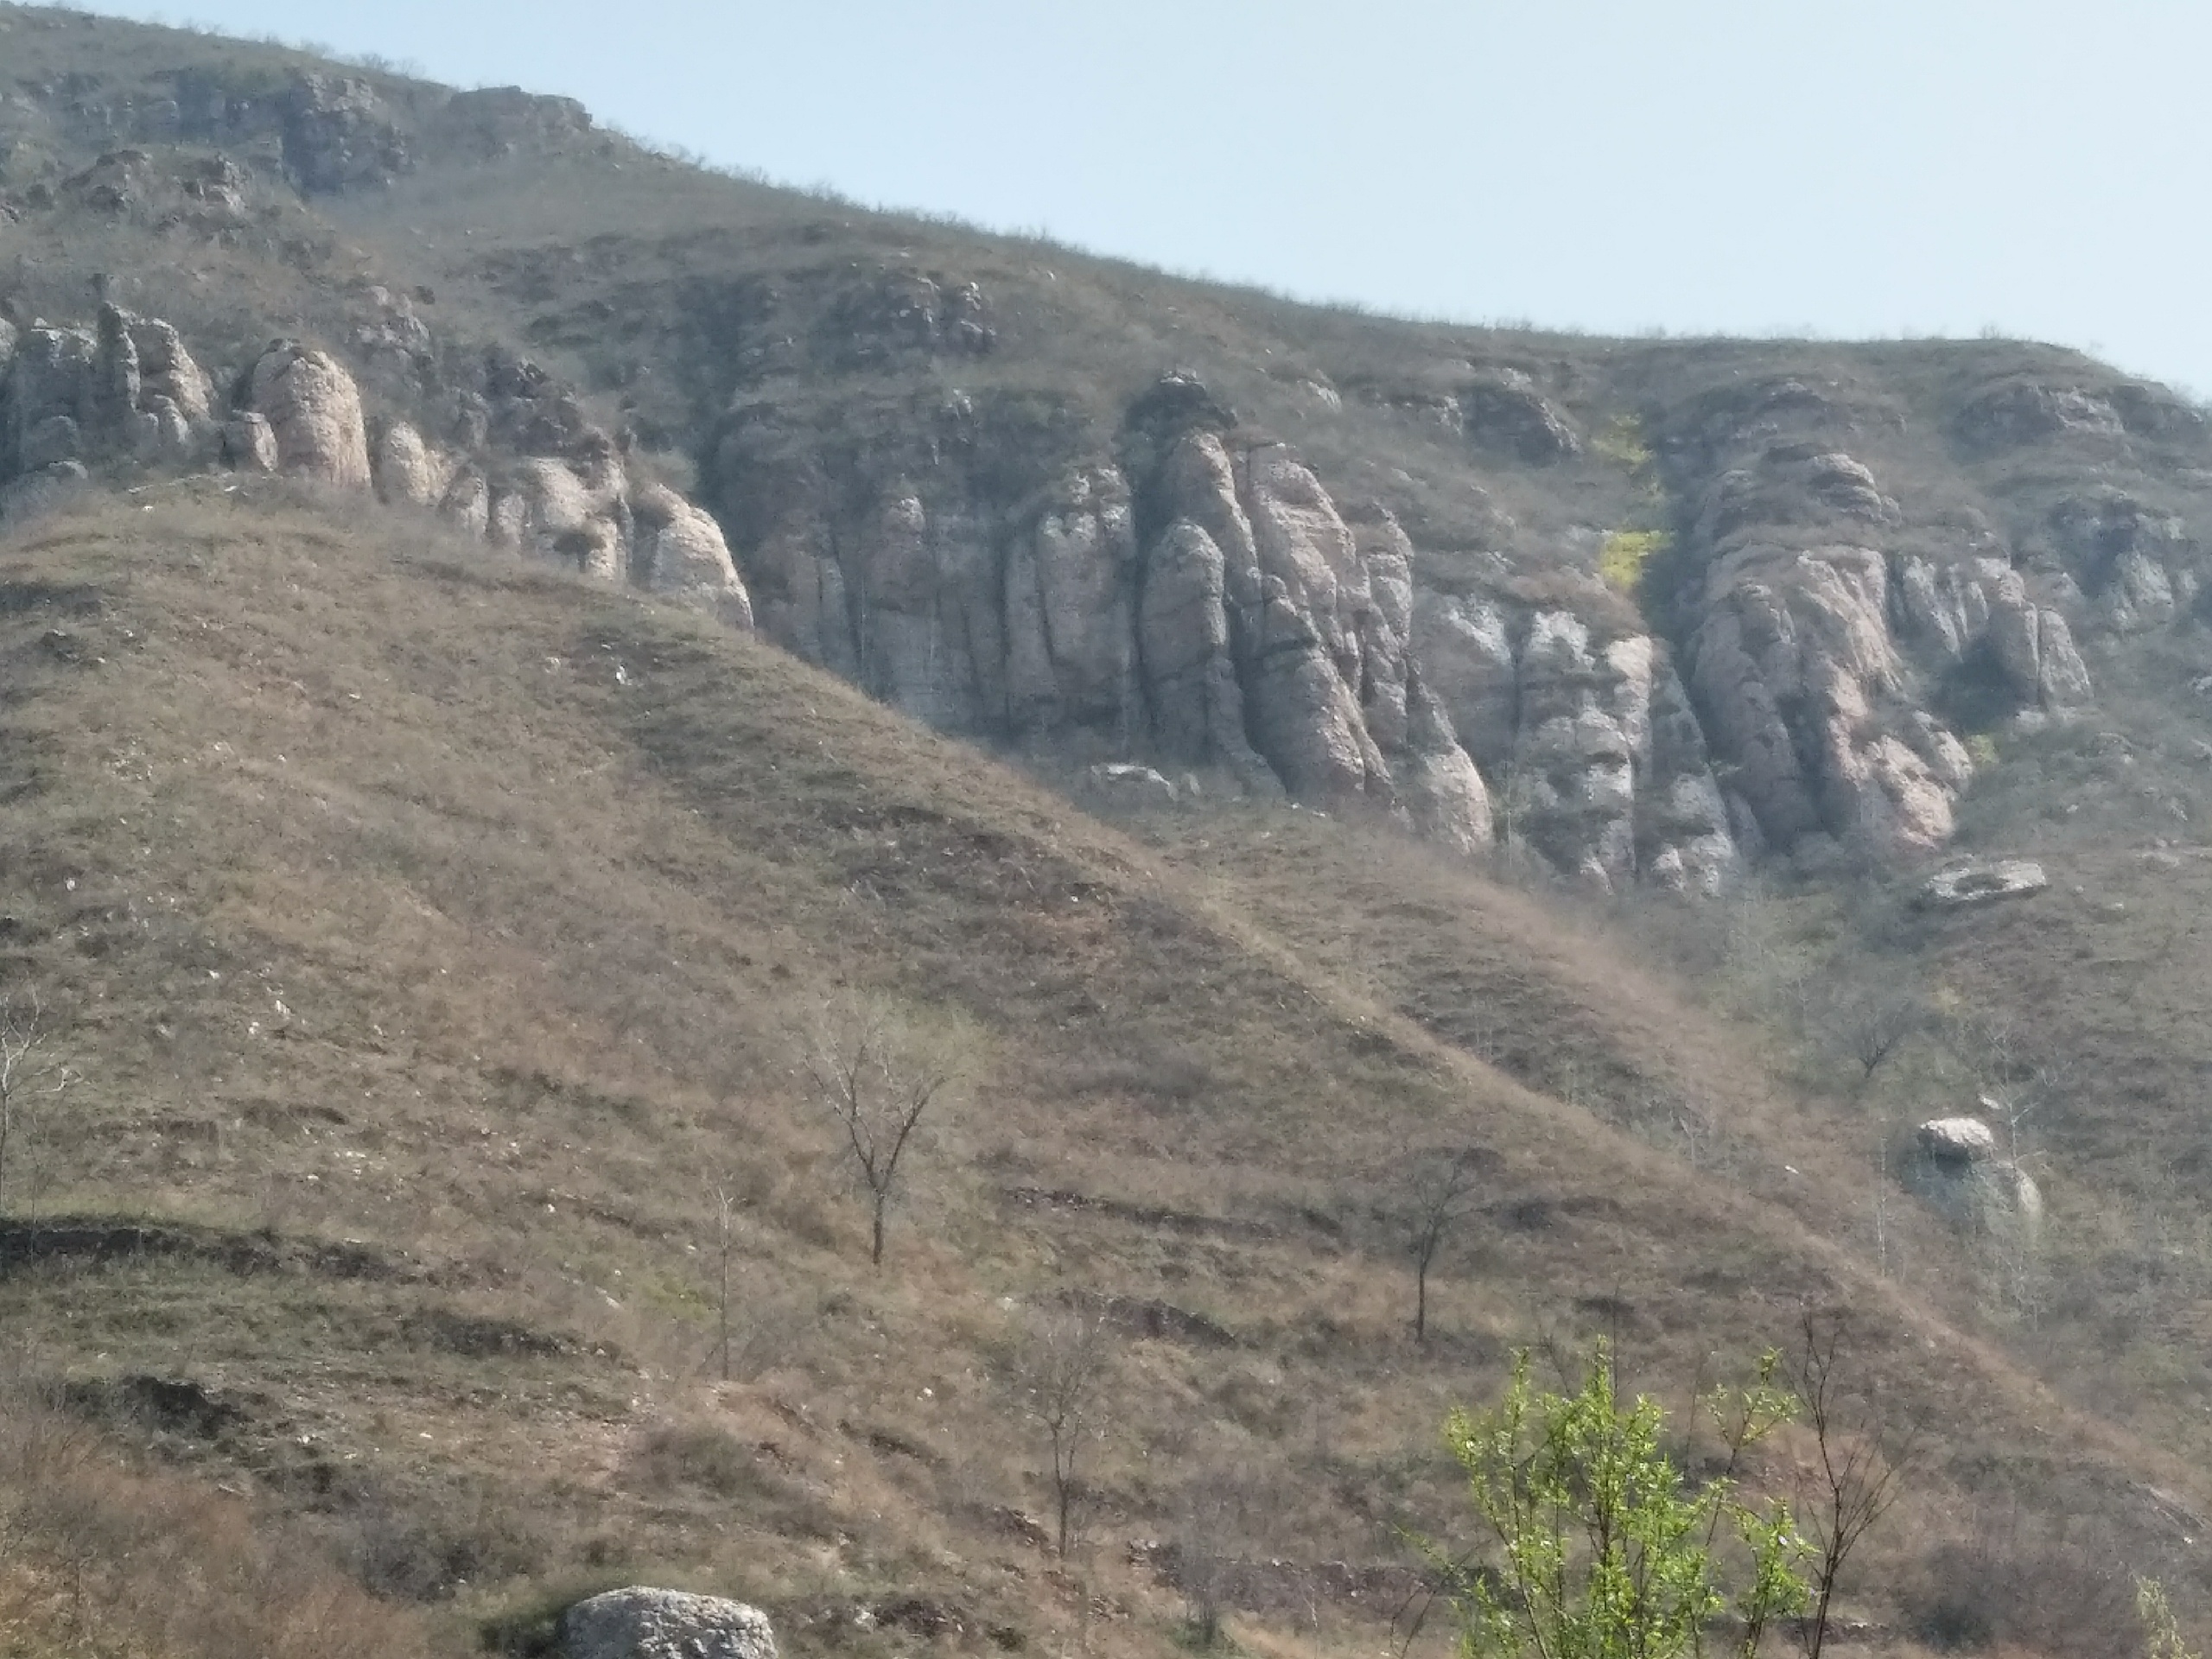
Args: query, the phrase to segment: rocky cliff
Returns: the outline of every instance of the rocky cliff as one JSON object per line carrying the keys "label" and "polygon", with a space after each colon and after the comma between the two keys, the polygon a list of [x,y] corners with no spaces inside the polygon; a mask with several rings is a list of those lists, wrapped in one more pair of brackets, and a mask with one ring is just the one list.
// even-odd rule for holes
{"label": "rocky cliff", "polygon": [[[0,278],[0,489],[16,512],[82,475],[210,464],[288,470],[444,517],[473,537],[750,625],[934,726],[1060,763],[1138,759],[1230,790],[1382,815],[1455,852],[1510,845],[1580,882],[1717,892],[1750,862],[1848,849],[1912,859],[1952,838],[1962,799],[2009,741],[2099,710],[2101,684],[2193,649],[2212,460],[2203,417],[2179,398],[2069,354],[2004,343],[1902,348],[1574,341],[1345,318],[684,173],[606,133],[564,102],[208,57],[115,76],[27,75],[0,110],[0,208],[22,252]],[[520,168],[559,181],[479,219],[486,181]],[[696,222],[636,227],[639,192],[696,194]],[[83,291],[143,244],[129,309]],[[18,46],[67,26],[11,10]]]}

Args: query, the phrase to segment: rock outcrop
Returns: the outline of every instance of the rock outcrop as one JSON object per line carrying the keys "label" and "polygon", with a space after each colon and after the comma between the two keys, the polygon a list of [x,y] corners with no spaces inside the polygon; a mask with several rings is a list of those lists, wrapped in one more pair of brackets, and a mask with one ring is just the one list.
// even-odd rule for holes
{"label": "rock outcrop", "polygon": [[1714,562],[1707,575],[1702,617],[1693,639],[1694,683],[1718,751],[1734,764],[1737,783],[1768,844],[1786,848],[1808,833],[1822,830],[1890,852],[1929,852],[1949,839],[1956,794],[1971,775],[1971,763],[1955,737],[1936,723],[1884,719],[1902,690],[1903,669],[1888,627],[1887,564],[1879,552],[1862,547],[1829,546],[1796,551],[1753,542]]}
{"label": "rock outcrop", "polygon": [[777,1649],[770,1621],[759,1609],[741,1602],[667,1590],[636,1587],[607,1592],[571,1605],[560,1618],[559,1637],[565,1659],[776,1659]]}
{"label": "rock outcrop", "polygon": [[719,525],[712,517],[664,486],[649,483],[636,492],[632,503],[634,541],[629,576],[633,586],[704,611],[734,627],[750,631],[753,622],[749,596],[735,569]]}
{"label": "rock outcrop", "polygon": [[79,476],[89,464],[118,461],[181,465],[196,458],[213,435],[209,382],[172,327],[104,304],[93,329],[34,324],[20,333],[10,327],[0,358],[0,482],[48,474]]}
{"label": "rock outcrop", "polygon": [[[344,491],[374,489],[385,501],[440,512],[460,530],[614,583],[626,583],[747,629],[751,602],[715,518],[663,485],[635,479],[615,439],[585,419],[576,401],[529,365],[492,353],[481,375],[483,391],[461,388],[447,415],[454,442],[436,442],[407,418],[379,418],[372,446],[360,384],[333,353],[294,340],[274,340],[238,378],[228,409],[220,409],[210,381],[175,327],[105,305],[93,328],[0,323],[0,486],[7,512],[18,514],[104,465],[216,463],[244,473],[289,473]],[[410,365],[431,350],[428,339],[391,323],[413,318],[386,295],[372,294],[386,321],[363,351],[389,350]]]}
{"label": "rock outcrop", "polygon": [[[1838,433],[1865,429],[1880,416],[1795,383],[1749,390],[1722,402],[1696,435],[1710,461],[1692,537],[1693,583],[1676,602],[1685,618],[1688,677],[1705,734],[1758,843],[1784,851],[1816,835],[1891,855],[1926,855],[1947,843],[1974,767],[1967,746],[1936,703],[1939,686],[1951,706],[1974,706],[1981,719],[2061,717],[2090,702],[2094,688],[2064,611],[2069,588],[2019,569],[1971,513],[1950,533],[1964,544],[1939,554],[1869,467],[1834,444]],[[1977,433],[2007,427],[2010,391],[1970,423]]]}
{"label": "rock outcrop", "polygon": [[1939,565],[1923,556],[1906,555],[1897,561],[1897,602],[1909,632],[1933,649],[1943,664],[1967,664],[1983,650],[2018,704],[2061,713],[2087,703],[2094,694],[2090,678],[2063,613],[2030,600],[2023,575],[2004,559],[1987,556],[1966,558]]}
{"label": "rock outcrop", "polygon": [[302,194],[329,194],[366,186],[382,186],[410,168],[408,142],[372,84],[362,78],[304,74],[285,92],[281,102],[283,151],[287,172]]}
{"label": "rock outcrop", "polygon": [[1742,866],[1725,801],[1711,769],[1700,726],[1662,645],[1646,633],[1605,637],[1573,612],[1430,595],[1423,600],[1414,637],[1417,652],[1471,754],[1505,803],[1508,831],[1555,868],[1608,888],[1640,875],[1669,887],[1710,894],[1719,891]]}
{"label": "rock outcrop", "polygon": [[1580,437],[1564,415],[1541,394],[1531,377],[1521,371],[1503,371],[1475,380],[1462,391],[1458,399],[1463,428],[1477,445],[1538,466],[1578,454],[1583,447]]}
{"label": "rock outcrop", "polygon": [[2117,633],[2132,634],[2169,625],[2196,601],[2199,582],[2195,567],[2201,550],[2178,515],[2154,511],[2125,492],[2110,488],[2063,499],[2050,512],[2050,533],[2069,577],[2091,601],[2101,622]]}
{"label": "rock outcrop", "polygon": [[249,370],[245,400],[246,406],[264,416],[274,436],[280,468],[343,489],[367,488],[372,480],[361,398],[353,378],[329,353],[289,340],[272,342]]}
{"label": "rock outcrop", "polygon": [[1071,464],[1017,497],[963,464],[988,442],[973,409],[949,408],[931,454],[885,456],[868,475],[836,480],[779,453],[788,438],[772,409],[743,409],[725,429],[715,471],[724,519],[745,528],[740,540],[764,628],[791,647],[938,728],[1014,743],[1047,741],[1111,757],[1143,753],[1179,766],[1218,767],[1255,788],[1314,803],[1362,802],[1449,846],[1475,851],[1492,836],[1488,791],[1412,652],[1414,549],[1395,521],[1379,510],[1350,520],[1308,467],[1283,443],[1236,435],[1231,421],[1189,377],[1171,377],[1134,409],[1124,456]]}

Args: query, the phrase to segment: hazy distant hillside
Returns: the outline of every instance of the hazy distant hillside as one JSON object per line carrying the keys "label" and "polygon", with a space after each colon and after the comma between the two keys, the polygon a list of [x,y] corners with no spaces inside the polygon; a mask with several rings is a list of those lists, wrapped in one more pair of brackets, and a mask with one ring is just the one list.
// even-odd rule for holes
{"label": "hazy distant hillside", "polygon": [[[2200,1097],[2212,645],[2202,621],[2212,440],[2197,408],[2075,354],[2018,342],[1619,341],[1414,324],[1287,302],[717,175],[646,153],[564,100],[448,89],[219,38],[0,6],[0,990],[36,995],[70,1089],[29,1101],[0,1154],[0,1310],[24,1344],[0,1502],[35,1543],[0,1585],[0,1620],[72,1642],[71,1573],[130,1577],[134,1514],[207,1503],[212,1608],[325,1598],[370,1644],[537,1650],[550,1611],[602,1583],[679,1580],[760,1599],[795,1653],[1160,1649],[1212,1560],[1248,1650],[1345,1653],[1402,1639],[1421,1578],[1402,1533],[1462,1526],[1436,1432],[1449,1405],[1494,1392],[1515,1345],[1609,1334],[1669,1401],[1836,1313],[1891,1422],[1923,1425],[1908,1499],[1847,1587],[1862,1648],[2133,1653],[2129,1573],[2155,1572],[2202,1611],[2212,1246],[2193,1181],[2212,1143]],[[800,1057],[827,998],[868,991],[956,1075],[880,1272]],[[1037,1319],[1072,1306],[1114,1332],[1085,1544],[1060,1561],[1020,1365]],[[308,1637],[201,1607],[190,1630],[118,1594],[112,1637],[130,1652],[306,1651]],[[1407,1205],[1453,1157],[1478,1173],[1412,1341]],[[1997,856],[2038,860],[2047,886],[2003,904],[1929,906],[1933,870]],[[1928,1139],[1920,1125],[1968,1117],[1988,1149]]]}

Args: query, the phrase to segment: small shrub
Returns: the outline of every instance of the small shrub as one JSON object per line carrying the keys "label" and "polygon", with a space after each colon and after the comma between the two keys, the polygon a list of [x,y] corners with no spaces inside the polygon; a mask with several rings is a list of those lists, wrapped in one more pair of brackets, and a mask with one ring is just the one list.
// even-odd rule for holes
{"label": "small shrub", "polygon": [[1659,530],[1621,530],[1608,534],[1602,543],[1599,556],[1599,572],[1608,585],[1617,591],[1631,595],[1639,590],[1649,562],[1670,550],[1673,539],[1669,532]]}

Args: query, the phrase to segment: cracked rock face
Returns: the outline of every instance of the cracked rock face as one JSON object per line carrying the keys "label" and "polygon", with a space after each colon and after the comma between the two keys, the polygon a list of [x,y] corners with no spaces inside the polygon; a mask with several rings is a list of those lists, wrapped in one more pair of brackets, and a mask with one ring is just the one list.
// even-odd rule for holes
{"label": "cracked rock face", "polygon": [[1478,764],[1504,797],[1512,833],[1554,868],[1606,889],[1639,877],[1679,890],[1717,893],[1740,868],[1741,860],[1694,713],[1662,645],[1647,634],[1602,639],[1574,613],[1432,595],[1423,595],[1416,635],[1416,652]]}
{"label": "cracked rock face", "polygon": [[1710,717],[1715,747],[1735,764],[1740,790],[1769,844],[1784,847],[1820,830],[1895,853],[1923,853],[1941,846],[1952,834],[1955,788],[1944,776],[1959,773],[1965,758],[1923,727],[1894,730],[1878,716],[1900,688],[1903,668],[1888,627],[1887,565],[1878,551],[1841,545],[1794,552],[1753,544],[1716,563],[1707,576],[1704,617],[1693,639],[1694,685]]}
{"label": "cracked rock face", "polygon": [[359,393],[351,376],[329,353],[290,341],[273,342],[249,371],[246,405],[264,416],[274,436],[280,467],[345,489],[365,488],[371,480],[365,429]]}
{"label": "cracked rock face", "polygon": [[2154,511],[2124,492],[2107,490],[2066,498],[2049,516],[2051,536],[2069,576],[2091,601],[2101,623],[2119,634],[2138,633],[2171,624],[2195,600],[2198,588],[2194,566],[2200,550],[2178,517]]}
{"label": "cracked rock face", "polygon": [[86,463],[114,461],[177,465],[194,460],[213,435],[209,383],[172,327],[105,305],[92,329],[35,325],[18,335],[11,328],[0,357],[0,480],[83,467]]}
{"label": "cracked rock face", "polygon": [[[2047,720],[2084,706],[2094,690],[2061,603],[2067,589],[2018,569],[1972,514],[1958,553],[1937,554],[1867,466],[1832,444],[1833,433],[1866,423],[1832,400],[1783,389],[1739,399],[1752,417],[1703,435],[1720,463],[1705,486],[1690,552],[1703,563],[1687,605],[1689,682],[1705,734],[1735,801],[1738,839],[1785,852],[1806,836],[1823,835],[1891,855],[1925,855],[1951,838],[1957,802],[1974,773],[1967,745],[1929,702],[1939,683],[1973,689],[1990,715]],[[1977,432],[2012,430],[2044,404],[2014,387],[1963,417]]]}
{"label": "cracked rock face", "polygon": [[1251,788],[1318,804],[1361,802],[1457,849],[1486,847],[1492,835],[1487,789],[1412,654],[1414,549],[1387,513],[1350,520],[1310,468],[1282,443],[1233,442],[1196,383],[1179,383],[1154,396],[1136,474],[1104,459],[1066,467],[1024,499],[1008,501],[959,469],[963,430],[918,464],[886,465],[860,489],[775,460],[773,416],[750,410],[724,437],[720,468],[725,517],[750,528],[742,545],[766,629],[792,648],[943,729],[1224,769]]}

